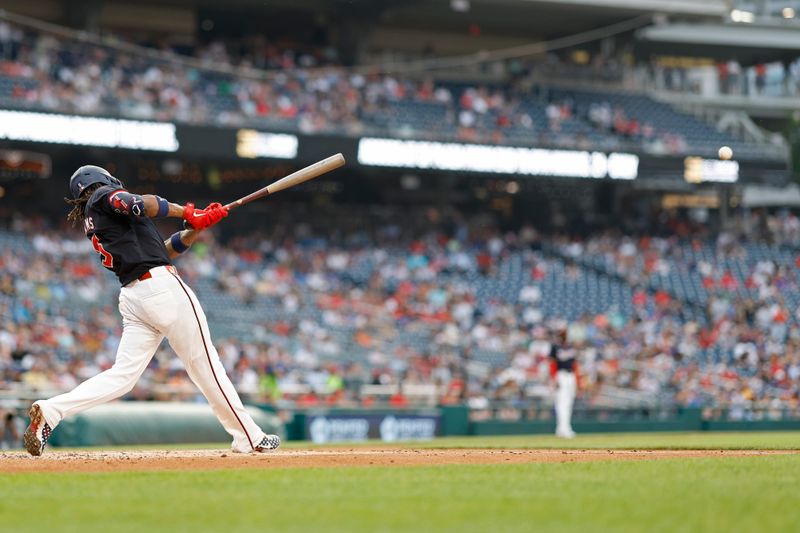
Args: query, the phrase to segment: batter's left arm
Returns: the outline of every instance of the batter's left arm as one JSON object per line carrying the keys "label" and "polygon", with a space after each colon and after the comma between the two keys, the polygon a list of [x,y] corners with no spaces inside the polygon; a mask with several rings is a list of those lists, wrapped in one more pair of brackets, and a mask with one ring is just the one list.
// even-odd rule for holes
{"label": "batter's left arm", "polygon": [[196,209],[193,203],[188,203],[184,206],[169,202],[165,199],[155,195],[137,195],[123,189],[119,189],[108,196],[108,201],[114,212],[123,215],[140,217],[161,218],[166,217],[181,218],[185,221],[187,228],[200,230],[209,228],[228,215],[228,208],[218,203],[213,203],[204,209]]}
{"label": "batter's left arm", "polygon": [[160,218],[164,217],[179,218],[184,218],[185,214],[186,206],[182,206],[178,204],[170,202],[158,196],[146,194],[141,196],[144,206],[145,215],[152,218]]}
{"label": "batter's left arm", "polygon": [[167,250],[170,259],[173,259],[185,252],[195,241],[199,235],[200,231],[192,229],[188,229],[174,233],[170,238],[164,241],[165,246]]}

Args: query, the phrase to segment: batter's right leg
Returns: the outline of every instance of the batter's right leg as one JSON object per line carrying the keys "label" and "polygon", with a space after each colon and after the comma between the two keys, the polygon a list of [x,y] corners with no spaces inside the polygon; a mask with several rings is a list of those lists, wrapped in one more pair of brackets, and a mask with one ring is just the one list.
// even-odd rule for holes
{"label": "batter's right leg", "polygon": [[161,334],[142,324],[136,323],[127,323],[123,330],[114,365],[109,369],[87,380],[69,392],[50,399],[37,402],[43,412],[45,419],[52,429],[64,418],[117,398],[131,391],[153,356],[163,338]]}
{"label": "batter's right leg", "polygon": [[[111,368],[85,381],[70,392],[45,400],[36,401],[31,410],[31,424],[26,432],[25,440],[28,451],[34,455],[40,455],[47,437],[42,434],[45,426],[40,422],[45,422],[51,431],[66,417],[122,396],[132,389],[149,363],[163,338],[161,334],[144,324],[126,319],[115,362]],[[37,426],[36,416],[41,417]]]}

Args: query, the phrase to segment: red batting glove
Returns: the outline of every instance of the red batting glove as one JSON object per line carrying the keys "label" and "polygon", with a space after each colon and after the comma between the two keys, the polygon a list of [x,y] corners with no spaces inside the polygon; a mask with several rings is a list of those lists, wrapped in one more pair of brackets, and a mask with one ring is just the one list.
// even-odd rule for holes
{"label": "red batting glove", "polygon": [[204,209],[211,221],[207,227],[211,227],[220,221],[229,214],[228,208],[221,205],[220,203],[214,202],[208,206]]}
{"label": "red batting glove", "polygon": [[217,203],[213,203],[204,209],[196,209],[193,203],[187,203],[184,207],[183,219],[188,227],[198,230],[203,230],[208,228],[217,223],[228,214],[228,209]]}
{"label": "red batting glove", "polygon": [[221,217],[213,216],[205,209],[196,209],[193,203],[190,202],[183,207],[183,214],[184,226],[191,229],[203,230],[212,226],[218,222]]}
{"label": "red batting glove", "polygon": [[200,221],[202,210],[196,210],[193,203],[189,202],[184,206],[183,217],[185,227],[192,229],[199,229]]}

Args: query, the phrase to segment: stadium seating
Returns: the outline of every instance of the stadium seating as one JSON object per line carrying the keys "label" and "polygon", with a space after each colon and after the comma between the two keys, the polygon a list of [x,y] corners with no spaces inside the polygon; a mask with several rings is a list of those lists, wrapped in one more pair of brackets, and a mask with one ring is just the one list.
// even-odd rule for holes
{"label": "stadium seating", "polygon": [[[796,279],[784,271],[796,262],[797,248],[779,240],[769,244],[746,240],[709,239],[641,241],[630,262],[621,255],[633,240],[601,234],[566,243],[556,238],[541,242],[542,252],[497,246],[491,239],[445,247],[433,240],[401,241],[382,248],[360,236],[358,249],[335,248],[322,237],[304,240],[277,254],[273,251],[257,258],[218,245],[181,259],[178,268],[198,294],[208,316],[214,338],[236,380],[245,379],[236,369],[243,359],[260,373],[277,372],[283,388],[319,382],[320,376],[340,372],[357,382],[394,383],[431,383],[431,367],[447,376],[459,371],[475,382],[474,394],[491,396],[516,369],[527,369],[527,384],[533,391],[545,379],[537,368],[547,357],[538,347],[563,326],[583,344],[581,360],[588,381],[655,394],[688,405],[727,406],[738,392],[725,386],[724,376],[759,377],[758,401],[777,401],[797,393],[797,381],[781,381],[778,369],[790,376],[800,372],[790,350],[779,347],[798,332]],[[117,287],[113,277],[98,266],[88,244],[55,234],[49,242],[38,242],[26,233],[1,231],[0,282],[12,275],[13,289],[0,283],[0,309],[4,331],[21,344],[20,351],[45,359],[52,368],[100,368],[111,361],[120,325],[113,312]],[[73,379],[40,376],[35,360],[23,358],[9,366],[0,365],[5,384],[43,379],[56,389]],[[174,382],[176,368],[165,354],[145,376],[145,383]],[[62,275],[44,278],[38,269],[56,262]],[[489,264],[475,259],[491,249]],[[752,305],[750,319],[741,318],[746,305]],[[76,267],[82,274],[76,279],[68,271]],[[757,370],[770,359],[769,370]],[[755,348],[758,359],[746,355]]]}
{"label": "stadium seating", "polygon": [[[172,61],[148,61],[108,48],[46,37],[28,31],[21,42],[31,49],[23,55],[24,46],[12,47],[13,56],[0,67],[0,106],[205,123],[246,125],[267,129],[346,133],[358,130],[377,135],[605,150],[634,150],[658,153],[714,156],[720,146],[730,145],[738,156],[753,159],[772,159],[774,152],[723,133],[699,119],[640,94],[584,89],[579,90],[554,87],[536,87],[522,92],[503,85],[477,87],[471,83],[437,82],[426,95],[419,81],[378,75],[364,79],[341,68],[328,68],[321,72],[288,71],[258,81],[210,71],[197,70]],[[623,133],[591,124],[588,111],[593,104],[610,105],[628,120],[650,126],[647,135]],[[570,116],[548,117],[548,105],[569,103]],[[62,64],[60,69],[49,68],[48,48],[58,48]],[[354,99],[355,111],[342,104]],[[194,51],[202,58],[205,50],[199,49]]]}

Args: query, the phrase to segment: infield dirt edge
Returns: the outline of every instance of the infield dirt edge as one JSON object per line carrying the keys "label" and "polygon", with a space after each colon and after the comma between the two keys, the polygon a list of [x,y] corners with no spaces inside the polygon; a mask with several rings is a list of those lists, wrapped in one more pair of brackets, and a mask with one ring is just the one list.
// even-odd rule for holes
{"label": "infield dirt edge", "polygon": [[726,457],[745,457],[775,455],[800,455],[800,452],[788,450],[626,450],[488,449],[421,449],[363,448],[339,449],[290,449],[261,454],[235,454],[228,450],[68,451],[46,451],[42,457],[31,457],[22,452],[0,453],[0,473],[67,473],[96,472],[179,471],[255,468],[271,469],[278,468],[387,467],[494,464],[559,463],[595,461],[626,461]]}

